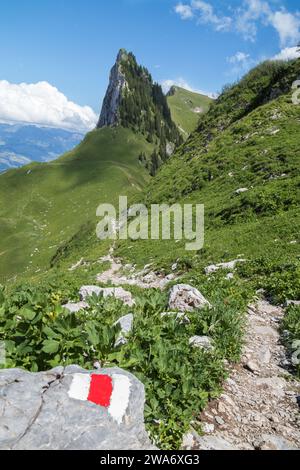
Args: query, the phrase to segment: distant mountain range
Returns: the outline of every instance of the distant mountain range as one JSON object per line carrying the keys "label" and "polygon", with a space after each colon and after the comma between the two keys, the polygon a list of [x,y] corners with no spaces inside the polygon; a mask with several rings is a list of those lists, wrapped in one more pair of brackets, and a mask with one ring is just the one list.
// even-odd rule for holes
{"label": "distant mountain range", "polygon": [[5,124],[0,124],[0,172],[13,168],[17,168],[33,161],[40,162],[50,161],[70,150],[80,143],[84,136],[82,133],[78,132],[67,131],[62,129],[49,128],[30,125],[17,124],[13,125]]}

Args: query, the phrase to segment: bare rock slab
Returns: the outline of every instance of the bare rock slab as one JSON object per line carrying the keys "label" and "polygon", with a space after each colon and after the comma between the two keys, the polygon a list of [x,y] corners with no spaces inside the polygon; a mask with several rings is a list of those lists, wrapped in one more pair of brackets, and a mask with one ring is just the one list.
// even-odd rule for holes
{"label": "bare rock slab", "polygon": [[[141,450],[154,448],[149,439],[144,426],[144,410],[145,396],[143,384],[132,375],[120,369],[104,369],[90,372],[75,366],[64,368],[58,368],[48,372],[36,373],[31,373],[17,369],[4,370],[0,371],[0,449],[37,450]],[[112,384],[109,401],[101,405],[97,404],[97,398],[100,392],[97,388],[100,375],[100,381],[107,380]]]}

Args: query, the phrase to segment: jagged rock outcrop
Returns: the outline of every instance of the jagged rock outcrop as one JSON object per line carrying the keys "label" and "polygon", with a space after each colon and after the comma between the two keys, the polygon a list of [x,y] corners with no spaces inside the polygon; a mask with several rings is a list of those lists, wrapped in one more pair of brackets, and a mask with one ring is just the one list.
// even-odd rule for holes
{"label": "jagged rock outcrop", "polygon": [[48,372],[32,373],[17,369],[4,370],[0,371],[0,450],[141,450],[154,448],[149,439],[144,426],[144,404],[145,400],[144,387],[134,376],[120,369],[111,369],[89,372],[77,366],[59,367]]}
{"label": "jagged rock outcrop", "polygon": [[206,307],[211,308],[211,305],[197,289],[191,286],[183,284],[179,284],[172,287],[169,296],[169,302],[168,306],[170,310],[177,310],[183,312],[190,312],[194,310],[199,309]]}
{"label": "jagged rock outcrop", "polygon": [[145,136],[149,142],[157,144],[157,150],[162,161],[166,159],[173,153],[175,146],[182,142],[181,137],[176,125],[172,120],[170,110],[165,96],[160,85],[153,82],[152,76],[146,68],[138,64],[135,57],[131,52],[121,49],[117,57],[116,62],[111,71],[109,85],[104,99],[100,117],[97,128],[113,126],[122,126],[133,130]]}
{"label": "jagged rock outcrop", "polygon": [[125,61],[127,57],[127,53],[124,49],[120,49],[116,62],[111,70],[110,75],[109,85],[104,99],[100,117],[97,127],[100,128],[110,126],[114,126],[120,124],[120,118],[119,109],[122,96],[122,92],[127,85],[126,79],[121,64],[124,59]]}

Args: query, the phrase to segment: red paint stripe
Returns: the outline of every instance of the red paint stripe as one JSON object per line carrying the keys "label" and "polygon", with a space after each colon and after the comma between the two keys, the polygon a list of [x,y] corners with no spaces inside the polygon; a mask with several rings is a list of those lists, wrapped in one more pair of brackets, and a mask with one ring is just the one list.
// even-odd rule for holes
{"label": "red paint stripe", "polygon": [[88,401],[104,407],[109,407],[112,393],[113,389],[113,385],[111,377],[106,375],[101,375],[91,374],[91,381],[89,393],[88,397]]}

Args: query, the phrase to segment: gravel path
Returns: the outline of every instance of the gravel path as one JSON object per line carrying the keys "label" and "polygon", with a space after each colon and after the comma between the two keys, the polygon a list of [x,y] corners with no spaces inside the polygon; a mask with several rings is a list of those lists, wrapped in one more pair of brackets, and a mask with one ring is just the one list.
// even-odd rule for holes
{"label": "gravel path", "polygon": [[248,312],[248,321],[242,363],[232,369],[231,376],[226,382],[220,399],[210,403],[209,407],[202,413],[201,419],[206,433],[205,437],[200,437],[194,432],[189,433],[185,439],[185,447],[204,450],[221,449],[267,450],[300,449],[300,419],[299,406],[300,384],[288,370],[291,366],[285,350],[280,340],[279,328],[284,312],[281,308],[275,307],[264,301],[260,301],[255,305],[250,306]]}

